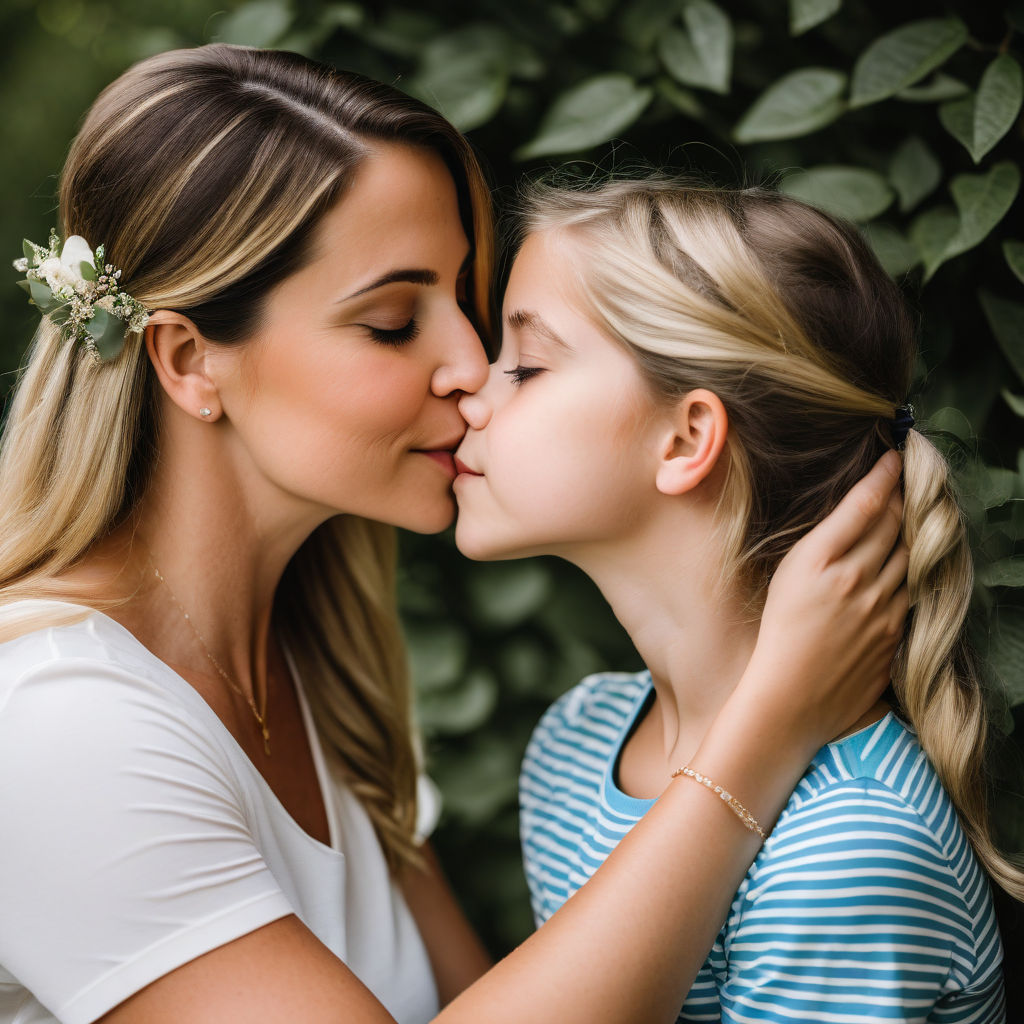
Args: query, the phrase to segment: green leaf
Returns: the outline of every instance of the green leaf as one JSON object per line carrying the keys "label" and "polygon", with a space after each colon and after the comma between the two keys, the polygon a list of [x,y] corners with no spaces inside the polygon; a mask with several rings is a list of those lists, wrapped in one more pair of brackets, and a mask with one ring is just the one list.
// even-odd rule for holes
{"label": "green leaf", "polygon": [[641,51],[650,49],[682,8],[684,0],[633,0],[625,8],[621,22],[621,30],[624,40]]}
{"label": "green leaf", "polygon": [[1019,65],[1010,55],[1004,54],[996,58],[984,72],[977,93],[943,105],[940,109],[940,119],[948,131],[967,149],[975,163],[979,162],[1014,125],[1024,99],[1024,78]]}
{"label": "green leaf", "polygon": [[97,272],[95,267],[90,263],[86,261],[81,261],[79,265],[79,271],[84,280],[91,281],[97,281]]}
{"label": "green leaf", "polygon": [[790,35],[797,36],[823,22],[839,11],[843,0],[790,0],[789,7],[789,17]]}
{"label": "green leaf", "polygon": [[696,94],[689,90],[682,89],[671,79],[665,75],[660,75],[656,82],[657,91],[662,96],[677,110],[692,119],[699,120],[704,117],[704,108]]}
{"label": "green leaf", "polygon": [[891,225],[876,222],[864,226],[863,231],[883,268],[892,276],[898,276],[907,272],[921,260],[916,249],[905,235]]}
{"label": "green leaf", "polygon": [[974,146],[972,153],[976,163],[997,144],[1013,125],[1024,101],[1024,76],[1017,61],[1008,54],[1001,54],[985,70],[978,89],[974,119]]}
{"label": "green leaf", "polygon": [[930,432],[943,432],[951,434],[963,441],[969,441],[973,436],[973,431],[970,423],[966,417],[959,409],[951,407],[944,407],[937,410],[929,416],[925,425]]}
{"label": "green leaf", "polygon": [[42,282],[29,278],[27,282],[31,300],[40,310],[44,314],[48,312],[53,308],[61,304],[60,300],[55,297],[48,285]]}
{"label": "green leaf", "polygon": [[427,692],[452,686],[463,677],[468,656],[468,640],[464,631],[456,626],[443,623],[434,623],[428,626],[421,624],[408,624],[406,630],[412,676],[417,690]]}
{"label": "green leaf", "polygon": [[940,206],[924,212],[914,219],[910,227],[909,236],[912,243],[920,255],[925,267],[926,277],[930,277],[945,259],[944,254],[959,230],[959,218],[954,210],[947,206]]}
{"label": "green leaf", "polygon": [[977,293],[987,321],[1000,348],[1019,378],[1024,381],[1024,304],[1001,298],[981,288]]}
{"label": "green leaf", "polygon": [[549,569],[542,563],[531,560],[518,560],[477,566],[466,581],[474,618],[488,626],[505,628],[516,625],[530,617],[544,604],[550,593],[551,579]]}
{"label": "green leaf", "polygon": [[1024,282],[1024,242],[1012,239],[1008,239],[1003,242],[1003,251],[1007,264],[1018,279]]}
{"label": "green leaf", "polygon": [[945,129],[971,153],[973,145],[974,129],[975,98],[972,93],[964,97],[945,103],[939,109],[939,119]]}
{"label": "green leaf", "polygon": [[989,564],[979,571],[978,580],[987,586],[999,586],[1024,587],[1024,557],[1017,556],[1003,559]]}
{"label": "green leaf", "polygon": [[1007,389],[1002,389],[1001,394],[1014,413],[1018,416],[1024,418],[1024,396],[1018,396],[1014,394]]}
{"label": "green leaf", "polygon": [[456,689],[422,692],[417,699],[418,720],[427,731],[453,735],[471,732],[482,726],[492,714],[498,702],[499,686],[492,673],[485,669],[477,669],[469,674]]}
{"label": "green leaf", "polygon": [[23,252],[24,256],[28,261],[30,267],[34,265],[35,261],[35,250],[33,244],[26,239],[23,239]]}
{"label": "green leaf", "polygon": [[85,329],[92,338],[96,346],[97,352],[102,360],[108,360],[117,356],[121,351],[124,344],[126,328],[125,322],[118,317],[102,309],[95,309],[92,317],[85,325]]}
{"label": "green leaf", "polygon": [[653,95],[653,89],[639,86],[629,75],[613,72],[592,77],[558,96],[543,119],[537,135],[513,154],[517,160],[525,160],[541,156],[577,152],[608,141],[633,124],[647,106]]}
{"label": "green leaf", "polygon": [[997,508],[1006,504],[1012,496],[1016,479],[1016,472],[1001,467],[989,466],[980,460],[974,459],[958,473],[958,481],[962,490],[969,495],[973,495],[987,509]]}
{"label": "green leaf", "polygon": [[981,242],[1005,215],[1013,203],[1020,186],[1020,172],[1016,165],[1008,161],[1001,161],[984,174],[955,176],[950,187],[959,215],[956,230],[950,230],[949,215],[944,207],[929,211],[918,218],[911,227],[911,239],[921,252],[925,265],[927,281],[944,262],[969,250]]}
{"label": "green leaf", "polygon": [[896,94],[896,98],[903,101],[923,103],[942,102],[964,96],[970,92],[969,86],[959,80],[940,72],[933,76],[931,80],[924,84],[901,90]]}
{"label": "green leaf", "polygon": [[670,26],[661,36],[658,46],[659,55],[666,69],[683,84],[701,87],[723,94],[728,92],[732,64],[733,32],[729,17],[716,5],[708,0],[693,0],[684,8],[683,19],[686,31]]}
{"label": "green leaf", "polygon": [[265,47],[272,45],[286,32],[292,21],[292,15],[288,5],[277,0],[251,0],[225,16],[218,26],[217,37],[219,41],[248,46]]}
{"label": "green leaf", "polygon": [[780,190],[837,216],[860,222],[868,221],[883,212],[893,201],[894,193],[882,175],[863,168],[838,165],[824,165],[790,175],[781,181]]}
{"label": "green leaf", "polygon": [[1024,607],[1003,604],[995,613],[988,653],[989,664],[1006,687],[1012,705],[1024,701]]}
{"label": "green leaf", "polygon": [[966,42],[968,36],[967,27],[957,17],[916,21],[900,27],[875,40],[858,58],[853,71],[850,102],[852,107],[861,107],[884,99],[910,86],[941,65]]}
{"label": "green leaf", "polygon": [[499,29],[482,25],[468,27],[433,40],[425,49],[419,72],[408,84],[408,91],[441,112],[461,131],[465,132],[488,122],[500,108],[507,94],[511,40]]}
{"label": "green leaf", "polygon": [[896,149],[889,166],[889,179],[896,191],[899,198],[899,208],[901,212],[908,212],[937,187],[941,179],[941,166],[927,144],[917,136],[910,136]]}
{"label": "green leaf", "polygon": [[960,229],[945,253],[947,259],[966,251],[980,243],[1007,213],[1017,195],[1020,184],[1020,172],[1016,165],[1009,161],[1002,161],[991,168],[988,173],[976,175],[959,175],[953,178],[950,188],[960,216]]}
{"label": "green leaf", "polygon": [[734,129],[734,138],[741,143],[790,138],[806,135],[831,123],[841,116],[846,108],[841,96],[846,86],[847,76],[842,72],[826,68],[805,68],[790,73],[769,86],[744,115]]}

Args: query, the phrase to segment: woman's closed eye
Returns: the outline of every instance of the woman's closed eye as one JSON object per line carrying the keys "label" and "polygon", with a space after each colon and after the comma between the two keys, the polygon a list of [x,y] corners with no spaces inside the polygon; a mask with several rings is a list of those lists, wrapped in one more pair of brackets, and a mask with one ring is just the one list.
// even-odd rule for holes
{"label": "woman's closed eye", "polygon": [[417,337],[420,331],[420,326],[416,318],[410,318],[405,324],[395,328],[385,328],[367,324],[361,325],[369,332],[371,337],[376,343],[387,346],[397,347],[409,343]]}
{"label": "woman's closed eye", "polygon": [[504,373],[511,378],[514,385],[518,386],[540,373],[544,372],[544,367],[530,367],[519,365],[510,370],[505,370]]}

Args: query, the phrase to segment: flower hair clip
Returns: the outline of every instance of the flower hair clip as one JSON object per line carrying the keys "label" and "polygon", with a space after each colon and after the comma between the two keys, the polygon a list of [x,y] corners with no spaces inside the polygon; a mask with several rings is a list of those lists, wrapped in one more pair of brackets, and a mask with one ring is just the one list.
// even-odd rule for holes
{"label": "flower hair clip", "polygon": [[27,240],[23,244],[24,257],[13,261],[14,268],[27,276],[17,284],[29,294],[31,304],[62,329],[66,337],[82,345],[99,361],[111,360],[121,352],[128,331],[141,331],[149,320],[149,312],[142,304],[119,288],[121,271],[105,261],[105,249],[101,244],[94,252],[84,238],[73,234],[63,244],[56,230],[51,230],[48,247],[39,246]]}

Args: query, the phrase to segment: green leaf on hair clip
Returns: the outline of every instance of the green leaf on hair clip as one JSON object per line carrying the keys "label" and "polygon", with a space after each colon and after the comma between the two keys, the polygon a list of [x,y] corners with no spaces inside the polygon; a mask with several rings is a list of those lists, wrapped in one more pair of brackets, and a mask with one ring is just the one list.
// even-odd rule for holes
{"label": "green leaf on hair clip", "polygon": [[84,325],[87,332],[94,342],[100,358],[105,361],[115,357],[121,350],[124,344],[125,330],[126,325],[122,320],[103,309],[96,309],[91,319]]}
{"label": "green leaf on hair clip", "polygon": [[33,304],[37,306],[44,315],[51,309],[62,304],[55,300],[51,290],[45,283],[30,279],[25,282],[28,286],[28,290]]}
{"label": "green leaf on hair clip", "polygon": [[79,265],[81,277],[87,281],[96,281],[98,275],[95,267],[87,261],[82,260]]}
{"label": "green leaf on hair clip", "polygon": [[29,240],[23,238],[23,253],[25,257],[29,262],[30,266],[35,263],[35,248]]}

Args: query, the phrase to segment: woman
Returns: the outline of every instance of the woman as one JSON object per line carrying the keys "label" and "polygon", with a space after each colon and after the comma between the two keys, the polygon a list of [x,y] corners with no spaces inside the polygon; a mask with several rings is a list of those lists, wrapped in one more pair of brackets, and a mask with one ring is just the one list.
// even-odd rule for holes
{"label": "woman", "polygon": [[[96,100],[70,152],[59,189],[63,240],[29,248],[19,266],[44,317],[11,409],[0,467],[0,589],[5,637],[0,705],[0,906],[0,1021],[390,1021],[453,1021],[670,1020],[686,989],[679,972],[696,971],[757,844],[688,787],[678,787],[554,926],[491,970],[416,833],[416,766],[393,586],[392,526],[437,531],[452,520],[453,451],[465,431],[456,402],[484,382],[491,242],[486,188],[467,143],[437,114],[391,89],[287,54],[215,46],[158,55],[129,70]],[[771,818],[819,742],[861,712],[882,686],[906,606],[893,465],[882,463],[778,576],[775,614],[737,698],[702,748],[708,768],[733,781],[762,818]],[[815,672],[779,666],[782,645],[805,657]],[[635,881],[656,871],[666,889],[655,897]],[[832,582],[854,572],[863,581],[837,594]],[[809,684],[828,669],[827,701]]]}
{"label": "woman", "polygon": [[914,363],[914,329],[898,287],[884,272],[857,230],[790,198],[760,189],[727,192],[656,177],[574,189],[538,189],[526,206],[525,235],[506,290],[503,350],[486,386],[459,402],[470,428],[457,456],[458,545],[474,559],[559,554],[591,574],[630,633],[650,671],[589,677],[549,709],[529,744],[520,781],[524,854],[536,917],[545,922],[595,871],[674,775],[718,792],[749,829],[767,832],[703,763],[702,738],[745,670],[757,637],[768,584],[785,554],[884,450],[905,444],[903,471],[912,614],[894,670],[892,694],[818,752],[739,889],[730,915],[684,1004],[680,1021],[1004,1021],[999,941],[985,872],[1017,899],[1024,897],[1024,872],[995,850],[986,814],[984,780],[985,707],[964,631],[973,573],[964,524],[942,456],[914,426],[905,402]]}

